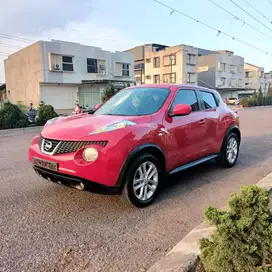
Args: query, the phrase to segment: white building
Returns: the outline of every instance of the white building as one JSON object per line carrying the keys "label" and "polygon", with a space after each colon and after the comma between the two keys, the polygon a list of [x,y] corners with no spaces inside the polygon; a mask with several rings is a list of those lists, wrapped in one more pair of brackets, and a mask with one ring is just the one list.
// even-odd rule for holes
{"label": "white building", "polygon": [[245,90],[239,94],[244,95],[252,95],[255,91],[259,91],[260,86],[263,91],[265,86],[264,77],[264,68],[253,65],[253,64],[246,63],[244,64],[245,78]]}
{"label": "white building", "polygon": [[272,88],[272,71],[265,73],[264,76],[264,84],[265,82],[263,92],[265,95],[269,93],[268,92],[269,88]]}
{"label": "white building", "polygon": [[29,46],[9,56],[5,63],[5,68],[7,91],[9,100],[15,103],[19,101],[27,105],[32,102],[36,105],[41,101],[52,105],[57,109],[70,109],[74,108],[75,101],[91,107],[101,102],[101,96],[110,80],[118,89],[122,88],[125,82],[134,82],[134,55],[128,52],[110,52],[102,50],[101,48],[83,45],[76,43],[53,40],[49,42],[40,41]]}
{"label": "white building", "polygon": [[244,58],[239,56],[234,55],[234,53],[230,51],[224,50],[213,51],[202,49],[198,49],[198,85],[218,90],[223,98],[238,97],[239,91],[245,89],[244,74]]}

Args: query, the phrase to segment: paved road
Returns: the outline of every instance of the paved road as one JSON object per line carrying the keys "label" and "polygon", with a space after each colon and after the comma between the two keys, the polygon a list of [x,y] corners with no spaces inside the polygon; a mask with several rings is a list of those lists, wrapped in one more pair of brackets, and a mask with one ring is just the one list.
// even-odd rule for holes
{"label": "paved road", "polygon": [[261,178],[272,171],[272,108],[246,109],[240,111],[241,126],[243,137],[240,159],[238,165],[232,169],[220,169],[212,162],[206,164],[176,175],[169,180],[169,184],[161,194],[159,198],[151,207],[144,209],[129,208],[116,196],[107,196],[78,191],[52,184],[37,177],[33,172],[27,160],[27,149],[33,135],[16,136],[9,138],[0,138],[0,271],[123,271],[143,271],[148,268],[163,255],[194,227],[203,220],[203,209],[209,205],[224,206],[231,192],[238,192],[241,185],[256,183]]}

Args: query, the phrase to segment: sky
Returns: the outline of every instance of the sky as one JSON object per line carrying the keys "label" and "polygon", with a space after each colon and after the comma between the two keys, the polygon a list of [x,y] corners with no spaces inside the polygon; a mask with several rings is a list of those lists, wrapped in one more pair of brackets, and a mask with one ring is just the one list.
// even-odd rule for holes
{"label": "sky", "polygon": [[[214,50],[224,49],[232,51],[237,55],[244,57],[245,61],[262,67],[267,71],[272,71],[272,4],[267,0],[232,0],[256,18],[258,22],[242,11],[229,0],[211,0],[270,37],[267,37],[250,28],[220,9],[208,0],[158,0],[217,29],[263,50],[271,54],[266,54],[221,34],[183,16],[151,0],[55,0],[40,1],[36,0],[0,0],[0,83],[5,82],[4,71],[4,59],[10,54],[25,46],[29,45],[31,41],[55,39],[76,42],[83,44],[101,47],[106,50],[113,51],[121,51],[145,43],[158,43],[170,45],[186,44],[202,48]],[[17,39],[10,39],[2,38],[3,34],[11,35],[29,40],[28,42]],[[248,5],[246,1],[254,6],[262,15]],[[263,15],[267,16],[271,21],[265,19]]]}

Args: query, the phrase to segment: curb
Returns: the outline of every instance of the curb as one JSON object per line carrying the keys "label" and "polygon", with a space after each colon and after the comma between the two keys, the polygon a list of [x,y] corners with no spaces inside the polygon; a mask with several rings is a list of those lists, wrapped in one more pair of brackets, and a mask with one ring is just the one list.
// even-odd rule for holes
{"label": "curb", "polygon": [[24,128],[10,129],[0,130],[0,137],[5,137],[16,136],[25,134],[34,133],[40,133],[43,127],[44,126],[37,126],[35,127],[28,127]]}
{"label": "curb", "polygon": [[[204,222],[203,222],[186,235],[179,243],[174,246],[170,252],[169,252],[150,268],[146,271],[149,272],[187,272],[194,271],[194,269],[198,263],[199,259],[200,251],[198,242],[202,238],[208,238],[211,234],[214,228],[215,227],[207,227]],[[258,186],[272,192],[272,172],[257,183]]]}

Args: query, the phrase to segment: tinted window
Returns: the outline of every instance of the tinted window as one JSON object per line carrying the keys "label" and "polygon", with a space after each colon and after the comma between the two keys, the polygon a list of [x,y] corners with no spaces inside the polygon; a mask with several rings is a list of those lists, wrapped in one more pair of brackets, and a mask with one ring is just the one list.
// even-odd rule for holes
{"label": "tinted window", "polygon": [[212,93],[206,92],[201,91],[201,93],[200,91],[203,100],[205,109],[216,108],[217,106],[215,99]]}
{"label": "tinted window", "polygon": [[71,64],[63,63],[63,71],[73,71],[73,64]]}
{"label": "tinted window", "polygon": [[179,90],[176,96],[172,105],[171,110],[176,106],[174,105],[181,104],[186,104],[191,106],[192,110],[193,111],[197,111],[199,110],[199,106],[195,91],[191,90]]}
{"label": "tinted window", "polygon": [[128,116],[147,115],[152,114],[158,111],[162,106],[167,98],[169,94],[169,89],[157,88],[131,88],[122,90],[115,95],[102,106],[94,113],[97,115],[115,115]]}
{"label": "tinted window", "polygon": [[62,56],[63,62],[68,63],[72,63],[72,57],[67,56],[63,56],[63,58]]}
{"label": "tinted window", "polygon": [[97,73],[97,59],[87,58],[87,72],[90,73]]}

